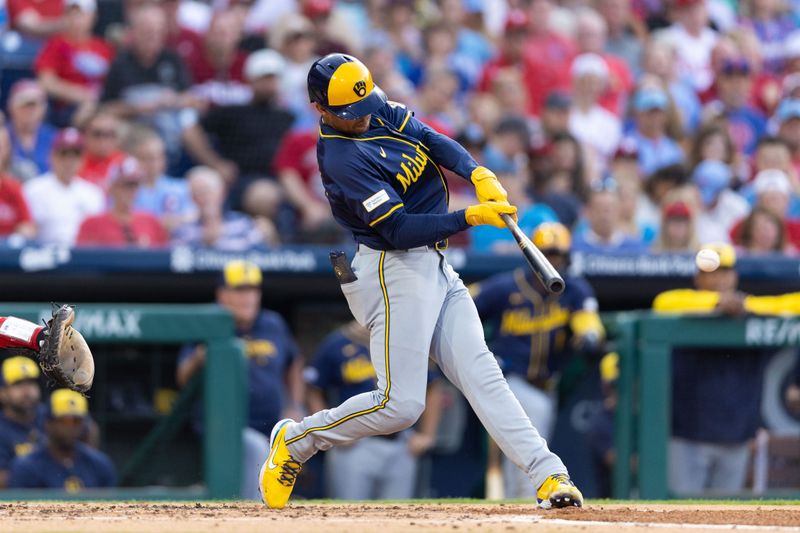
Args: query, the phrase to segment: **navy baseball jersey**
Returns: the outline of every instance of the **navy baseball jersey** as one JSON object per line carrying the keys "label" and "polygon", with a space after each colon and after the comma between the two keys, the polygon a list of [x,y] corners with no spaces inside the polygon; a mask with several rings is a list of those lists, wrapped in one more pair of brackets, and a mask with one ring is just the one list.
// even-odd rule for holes
{"label": "navy baseball jersey", "polygon": [[376,385],[376,374],[370,358],[369,348],[362,343],[355,341],[349,337],[340,329],[330,334],[322,341],[310,365],[306,370],[305,375],[307,383],[324,391],[329,394],[328,401],[332,403],[340,403],[349,398],[358,394],[373,391]]}
{"label": "navy baseball jersey", "polygon": [[116,473],[113,463],[105,454],[82,443],[77,443],[75,459],[68,464],[63,464],[52,457],[46,446],[39,446],[32,452],[26,456],[15,459],[10,466],[9,488],[41,488],[62,489],[68,492],[77,492],[84,488],[98,488],[111,487],[116,484]]}
{"label": "navy baseball jersey", "polygon": [[41,404],[36,417],[32,425],[23,425],[9,419],[0,412],[0,470],[7,470],[14,458],[28,455],[39,444],[44,443],[44,430],[45,406]]}
{"label": "navy baseball jersey", "polygon": [[[439,165],[452,170],[461,177],[469,177],[477,164],[466,151],[450,139],[437,133],[413,117],[413,113],[400,103],[388,102],[372,115],[369,129],[361,135],[345,135],[321,122],[317,156],[323,184],[335,219],[344,227],[353,233],[356,241],[374,249],[388,250],[397,248],[398,236],[408,243],[409,235],[396,235],[392,218],[407,214],[447,214],[449,195],[446,182]],[[409,242],[414,245],[432,244],[468,227],[463,212],[456,212],[450,216],[427,222],[427,239],[433,234],[432,242]]]}
{"label": "navy baseball jersey", "polygon": [[[262,310],[251,328],[245,331],[237,329],[237,335],[243,340],[248,361],[249,399],[249,426],[263,433],[268,433],[281,417],[284,408],[285,388],[285,378],[287,370],[299,355],[299,351],[286,323],[279,314],[268,310]],[[179,359],[179,364],[193,353],[194,347],[188,347],[183,350]]]}
{"label": "navy baseball jersey", "polygon": [[519,269],[512,272],[495,275],[471,288],[475,304],[487,330],[487,337],[490,349],[498,358],[505,373],[513,373],[526,377],[529,381],[546,380],[559,370],[568,351],[570,337],[581,324],[576,324],[575,317],[583,314],[596,317],[598,305],[591,287],[583,278],[565,276],[565,291],[560,295],[543,294],[538,288],[538,282],[533,278],[533,274]]}

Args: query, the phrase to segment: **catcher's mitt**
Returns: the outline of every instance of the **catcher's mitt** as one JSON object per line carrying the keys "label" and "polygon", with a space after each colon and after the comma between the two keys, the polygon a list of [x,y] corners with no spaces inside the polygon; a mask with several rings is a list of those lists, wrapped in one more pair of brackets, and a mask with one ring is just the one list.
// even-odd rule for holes
{"label": "catcher's mitt", "polygon": [[44,374],[58,386],[65,387],[81,393],[87,392],[91,387],[95,372],[94,360],[88,345],[82,335],[72,327],[75,317],[74,307],[68,305],[64,305],[54,310],[52,317],[46,324],[38,355],[38,362]]}

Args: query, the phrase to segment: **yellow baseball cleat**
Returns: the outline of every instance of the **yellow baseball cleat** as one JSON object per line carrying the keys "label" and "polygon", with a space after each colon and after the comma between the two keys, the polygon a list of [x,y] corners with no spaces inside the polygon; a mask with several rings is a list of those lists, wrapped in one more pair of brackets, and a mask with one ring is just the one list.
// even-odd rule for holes
{"label": "yellow baseball cleat", "polygon": [[285,434],[291,419],[283,419],[276,424],[272,430],[270,437],[270,454],[261,468],[259,476],[259,490],[262,500],[269,508],[280,509],[285,506],[291,495],[296,479],[302,468],[301,464],[292,457],[285,443]]}
{"label": "yellow baseball cleat", "polygon": [[567,474],[556,474],[548,477],[538,490],[536,495],[538,506],[543,509],[571,507],[582,507],[583,503],[583,497],[581,493],[570,479]]}

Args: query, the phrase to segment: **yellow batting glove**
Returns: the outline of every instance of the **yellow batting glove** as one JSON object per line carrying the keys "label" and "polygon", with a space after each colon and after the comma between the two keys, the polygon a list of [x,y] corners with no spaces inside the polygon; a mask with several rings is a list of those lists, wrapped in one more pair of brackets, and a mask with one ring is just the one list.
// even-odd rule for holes
{"label": "yellow batting glove", "polygon": [[479,166],[473,170],[470,178],[475,187],[477,199],[482,203],[487,202],[508,202],[508,197],[507,192],[498,180],[495,174],[487,168],[482,166]]}
{"label": "yellow batting glove", "polygon": [[505,202],[487,202],[476,205],[469,206],[466,210],[465,216],[468,224],[472,226],[485,225],[490,225],[499,228],[506,228],[505,223],[499,215],[502,214],[508,214],[516,221],[517,208]]}

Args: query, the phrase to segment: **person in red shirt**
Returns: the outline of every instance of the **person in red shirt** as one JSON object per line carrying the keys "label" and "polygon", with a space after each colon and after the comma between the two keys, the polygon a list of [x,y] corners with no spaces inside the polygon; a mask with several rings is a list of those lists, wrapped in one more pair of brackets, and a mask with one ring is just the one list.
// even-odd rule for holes
{"label": "person in red shirt", "polygon": [[197,48],[186,59],[186,63],[192,75],[194,85],[192,91],[213,105],[231,105],[247,103],[250,99],[252,93],[244,80],[243,69],[248,54],[238,47],[244,33],[241,21],[233,11],[222,11],[213,16],[201,48]]}
{"label": "person in red shirt", "polygon": [[28,206],[21,189],[21,184],[8,173],[11,157],[11,147],[9,135],[5,125],[5,117],[0,112],[0,240],[16,235],[20,240],[33,240],[36,235],[36,227],[32,220]]}
{"label": "person in red shirt", "polygon": [[[163,9],[167,19],[168,32],[167,37],[167,47],[175,52],[186,62],[193,55],[201,50],[203,46],[203,37],[198,33],[182,25],[179,20],[178,14],[181,3],[181,0],[165,0],[160,3]],[[139,6],[129,1],[127,5],[125,20],[130,20],[130,15]]]}
{"label": "person in red shirt", "polygon": [[64,9],[65,0],[7,0],[7,6],[11,28],[26,36],[31,37],[46,38],[62,30],[62,16]]}
{"label": "person in red shirt", "polygon": [[68,107],[94,104],[98,99],[107,73],[114,55],[113,49],[101,39],[91,36],[96,14],[95,0],[65,0],[66,11],[64,17],[64,31],[50,38],[39,55],[34,66],[40,83],[47,93],[56,103],[56,107]]}
{"label": "person in red shirt", "polygon": [[[760,171],[753,180],[753,188],[756,194],[756,203],[754,207],[763,209],[773,214],[783,223],[783,231],[786,242],[794,250],[800,249],[800,221],[789,219],[787,215],[791,198],[791,184],[788,175],[782,170],[772,168]],[[738,245],[743,243],[745,218],[737,222],[730,230],[731,241]]]}
{"label": "person in red shirt", "polygon": [[556,89],[569,90],[571,82],[570,71],[570,65],[576,54],[575,44],[568,38],[555,32],[550,29],[550,20],[553,7],[553,0],[531,0],[527,12],[529,20],[527,41],[525,45],[526,60],[529,64],[524,73],[524,80],[529,96],[529,113],[538,115],[547,95]]}
{"label": "person in red shirt", "polygon": [[286,198],[299,214],[304,229],[312,230],[332,220],[332,215],[328,203],[325,199],[316,154],[318,131],[316,127],[312,130],[300,130],[292,131],[284,137],[276,153],[274,164],[276,174],[286,193]]}
{"label": "person in red shirt", "polygon": [[120,148],[120,134],[121,126],[120,121],[115,114],[110,113],[107,109],[99,108],[84,124],[83,131],[85,142],[85,148],[82,162],[78,175],[84,179],[101,187],[105,187],[110,171],[125,158],[125,154]]}
{"label": "person in red shirt", "polygon": [[516,8],[508,13],[505,26],[505,30],[502,36],[499,54],[485,65],[478,84],[478,89],[483,92],[487,92],[491,90],[495,78],[503,69],[514,68],[519,70],[525,76],[526,70],[530,65],[525,59],[525,46],[529,21],[526,12]]}
{"label": "person in red shirt", "polygon": [[137,161],[130,156],[114,167],[110,177],[109,192],[111,206],[106,213],[86,218],[81,225],[76,242],[76,246],[113,247],[135,247],[146,248],[163,247],[168,245],[168,236],[157,218],[148,213],[134,211],[135,199],[144,175]]}

